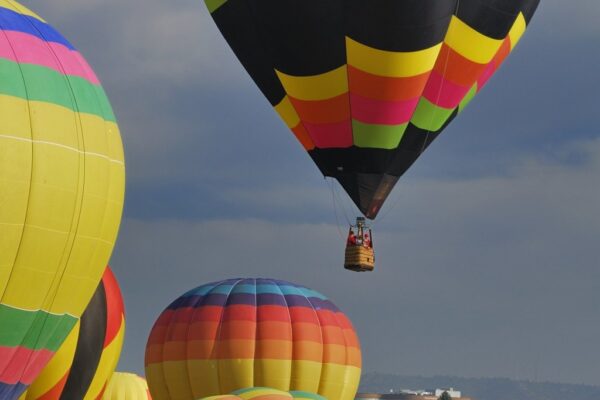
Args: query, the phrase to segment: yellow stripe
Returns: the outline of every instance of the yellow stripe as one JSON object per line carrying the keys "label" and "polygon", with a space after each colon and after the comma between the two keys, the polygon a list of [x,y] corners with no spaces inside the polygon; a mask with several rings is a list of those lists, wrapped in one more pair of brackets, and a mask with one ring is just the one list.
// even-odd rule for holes
{"label": "yellow stripe", "polygon": [[481,64],[488,64],[496,54],[500,47],[503,41],[487,37],[466,24],[457,17],[453,16],[446,36],[445,41],[450,47],[463,56],[474,62]]}
{"label": "yellow stripe", "polygon": [[526,21],[522,13],[519,14],[512,27],[509,33],[509,35],[511,46],[511,51],[515,47],[521,38],[524,33],[526,29]]}
{"label": "yellow stripe", "polygon": [[0,7],[3,7],[19,13],[23,15],[25,15],[33,17],[45,23],[46,21],[30,10],[22,5],[14,1],[8,0],[0,0]]}
{"label": "yellow stripe", "polygon": [[375,49],[357,42],[346,36],[346,46],[347,50],[348,64],[365,72],[375,75],[389,77],[410,77],[422,74],[431,71],[435,64],[441,48],[441,43],[430,48],[412,52],[394,52]]}
{"label": "yellow stripe", "polygon": [[336,69],[319,75],[309,76],[294,76],[288,75],[276,70],[278,76],[288,95],[294,98],[302,100],[322,100],[332,98],[348,92],[347,69],[345,65]]}
{"label": "yellow stripe", "polygon": [[361,368],[347,367],[334,364],[324,364],[318,393],[328,399],[347,400],[353,400],[356,393],[357,386],[360,379]]}
{"label": "yellow stripe", "polygon": [[[0,177],[0,192],[4,196],[0,210],[0,288],[4,293],[3,302],[14,307],[31,310],[43,309],[58,314],[81,315],[97,286],[112,249],[118,228],[123,200],[125,180],[122,143],[117,125],[94,115],[80,113],[49,103],[24,100],[10,96],[0,95]],[[63,276],[61,280],[53,278]]]}
{"label": "yellow stripe", "polygon": [[300,121],[300,119],[296,111],[290,101],[288,96],[285,96],[281,102],[274,107],[275,110],[280,116],[288,127],[291,129],[297,126]]}
{"label": "yellow stripe", "polygon": [[36,400],[53,388],[69,371],[72,365],[77,345],[78,338],[80,330],[80,321],[78,320],[76,324],[66,339],[50,361],[45,367],[28,389],[27,396],[23,399],[32,400]]}

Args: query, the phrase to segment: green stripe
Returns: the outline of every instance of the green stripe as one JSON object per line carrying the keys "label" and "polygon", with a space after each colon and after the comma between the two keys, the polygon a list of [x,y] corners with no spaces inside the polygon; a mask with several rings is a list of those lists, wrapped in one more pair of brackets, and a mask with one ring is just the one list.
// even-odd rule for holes
{"label": "green stripe", "polygon": [[454,111],[454,109],[446,109],[435,105],[427,100],[426,98],[422,97],[419,102],[411,121],[412,124],[421,129],[431,132],[436,132],[440,130],[444,124],[450,117]]}
{"label": "green stripe", "polygon": [[[0,59],[0,94],[3,94],[33,101],[41,101],[56,104],[78,112],[96,115],[108,121],[116,121],[107,97],[102,87],[91,83],[84,78],[62,74],[50,68],[31,64],[20,64],[4,59]],[[65,81],[66,77],[72,90],[70,90]]]}
{"label": "green stripe", "polygon": [[57,351],[77,322],[77,318],[67,315],[58,315],[50,314],[44,311],[26,311],[13,308],[4,304],[0,304],[0,346],[11,347],[16,347],[20,346],[35,350],[46,349],[54,352]]}
{"label": "green stripe", "polygon": [[352,121],[354,145],[358,147],[365,148],[395,149],[399,144],[406,129],[408,124],[396,125],[383,125],[367,124],[354,120]]}
{"label": "green stripe", "polygon": [[470,103],[477,93],[477,83],[475,83],[460,103],[458,109],[459,113],[463,111],[466,106]]}
{"label": "green stripe", "polygon": [[212,13],[217,9],[227,2],[227,0],[205,0],[206,5],[210,13]]}
{"label": "green stripe", "polygon": [[301,391],[290,391],[290,393],[293,397],[295,399],[308,399],[321,400],[325,400],[325,398],[317,394]]}

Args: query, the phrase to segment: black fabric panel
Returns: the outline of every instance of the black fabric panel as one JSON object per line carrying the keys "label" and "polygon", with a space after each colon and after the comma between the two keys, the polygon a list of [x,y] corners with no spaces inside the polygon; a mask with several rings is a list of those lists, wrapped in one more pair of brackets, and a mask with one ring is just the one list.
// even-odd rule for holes
{"label": "black fabric panel", "polygon": [[526,20],[527,24],[529,24],[540,2],[540,0],[523,0],[522,11]]}
{"label": "black fabric panel", "polygon": [[456,8],[456,0],[346,0],[347,35],[360,43],[382,50],[406,52],[420,50],[434,46],[442,42],[445,36],[452,16]]}
{"label": "black fabric panel", "polygon": [[388,164],[394,156],[394,150],[363,148],[353,147],[347,148],[328,148],[322,149],[316,148],[308,152],[323,174],[323,175],[333,177],[340,173],[365,173],[380,174],[384,173]]}
{"label": "black fabric panel", "polygon": [[219,29],[241,63],[270,103],[274,106],[281,102],[285,95],[284,89],[274,71],[271,59],[264,51],[265,44],[261,42],[256,27],[255,21],[247,2],[243,0],[229,0],[211,14]]}
{"label": "black fabric panel", "polygon": [[367,218],[374,219],[380,210],[384,202],[392,190],[399,177],[383,174],[362,174],[337,174],[335,177],[350,196],[360,210]]}
{"label": "black fabric panel", "polygon": [[461,0],[457,13],[457,17],[468,25],[484,35],[492,38],[500,40],[504,39],[507,35],[521,9],[522,4],[522,0]]}
{"label": "black fabric panel", "polygon": [[343,9],[344,0],[247,0],[260,31],[261,41],[266,48],[275,68],[280,71],[290,75],[299,76],[307,76],[320,74],[338,68],[346,63]]}
{"label": "black fabric panel", "polygon": [[83,399],[92,381],[97,369],[103,349],[106,333],[107,311],[106,295],[102,280],[81,318],[80,325],[80,330],[75,354],[68,378],[61,396],[61,400],[79,400]]}

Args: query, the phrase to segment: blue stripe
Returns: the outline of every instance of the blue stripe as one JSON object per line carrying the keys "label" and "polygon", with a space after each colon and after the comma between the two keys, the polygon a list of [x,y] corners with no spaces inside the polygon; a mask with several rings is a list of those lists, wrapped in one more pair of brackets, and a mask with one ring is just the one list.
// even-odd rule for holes
{"label": "blue stripe", "polygon": [[72,50],[75,50],[74,46],[56,30],[52,27],[34,17],[21,14],[6,8],[0,6],[0,29],[8,31],[17,31],[35,36],[42,40],[61,44]]}
{"label": "blue stripe", "polygon": [[17,400],[26,389],[28,387],[22,383],[18,383],[14,385],[3,383],[5,382],[0,382],[0,399],[5,400]]}

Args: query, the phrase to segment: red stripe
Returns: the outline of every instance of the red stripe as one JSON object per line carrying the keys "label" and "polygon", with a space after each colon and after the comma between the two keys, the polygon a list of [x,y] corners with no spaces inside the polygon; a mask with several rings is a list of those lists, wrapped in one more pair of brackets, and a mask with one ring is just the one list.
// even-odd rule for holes
{"label": "red stripe", "polygon": [[55,353],[47,349],[33,350],[22,347],[10,347],[0,346],[0,381],[12,385],[19,383],[19,382],[28,385],[34,380],[44,367],[50,360]]}
{"label": "red stripe", "polygon": [[122,295],[117,281],[111,269],[107,265],[102,280],[104,287],[106,296],[107,316],[106,334],[103,347],[106,348],[114,339],[118,334],[121,327],[124,321],[124,307]]}

